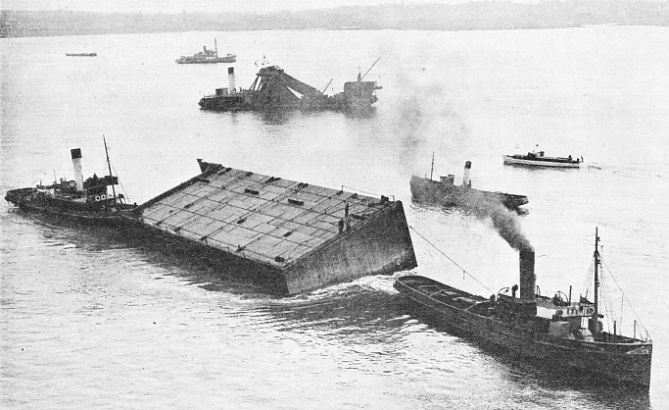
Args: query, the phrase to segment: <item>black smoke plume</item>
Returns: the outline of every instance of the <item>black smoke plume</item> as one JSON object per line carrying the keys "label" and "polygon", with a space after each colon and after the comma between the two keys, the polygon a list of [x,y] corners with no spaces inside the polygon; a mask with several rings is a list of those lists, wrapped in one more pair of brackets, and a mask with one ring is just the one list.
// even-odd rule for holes
{"label": "black smoke plume", "polygon": [[466,213],[471,214],[483,221],[489,221],[498,233],[510,246],[519,251],[528,249],[529,250],[533,249],[529,240],[522,232],[518,215],[505,207],[500,201],[494,198],[486,196],[481,192],[474,189],[464,190],[460,195],[450,199],[449,205],[454,206]]}

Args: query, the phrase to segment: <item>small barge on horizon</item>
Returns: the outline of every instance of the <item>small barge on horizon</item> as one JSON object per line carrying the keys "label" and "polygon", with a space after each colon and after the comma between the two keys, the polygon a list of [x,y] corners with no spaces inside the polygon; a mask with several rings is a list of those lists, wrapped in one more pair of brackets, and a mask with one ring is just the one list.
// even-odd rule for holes
{"label": "small barge on horizon", "polygon": [[645,389],[649,389],[651,373],[652,343],[647,333],[644,339],[636,334],[643,329],[634,320],[634,333],[632,337],[622,335],[613,321],[613,331],[604,331],[600,320],[603,316],[599,298],[599,266],[601,262],[598,246],[599,238],[596,234],[594,257],[594,303],[583,297],[574,302],[560,291],[552,298],[535,294],[534,252],[531,248],[520,250],[520,297],[516,297],[517,285],[513,285],[511,296],[506,287],[489,298],[471,294],[423,276],[413,275],[399,277],[393,285],[401,294],[419,306],[422,310],[446,325],[456,333],[469,337],[485,345],[501,347],[520,356],[539,360],[556,365],[561,369],[577,370],[607,380]]}

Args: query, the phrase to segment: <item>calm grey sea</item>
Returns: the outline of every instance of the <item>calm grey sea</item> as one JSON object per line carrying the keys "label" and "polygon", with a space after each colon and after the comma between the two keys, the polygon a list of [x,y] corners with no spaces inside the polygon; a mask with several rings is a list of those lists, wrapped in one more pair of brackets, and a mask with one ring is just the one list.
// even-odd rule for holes
{"label": "calm grey sea", "polygon": [[[545,295],[560,290],[581,293],[590,267],[595,228],[599,226],[606,269],[612,273],[655,343],[650,393],[578,385],[552,373],[487,351],[416,318],[392,287],[393,277],[369,277],[283,300],[260,293],[248,282],[219,276],[215,266],[108,230],[60,224],[27,216],[3,201],[0,205],[0,407],[8,409],[226,408],[245,409],[381,408],[540,409],[660,409],[669,407],[669,325],[664,316],[668,310],[669,176],[669,29],[645,27],[587,27],[582,29],[438,32],[390,31],[293,31],[189,33],[0,39],[2,111],[0,162],[0,196],[10,189],[72,175],[69,148],[82,148],[84,173],[105,173],[103,135],[107,138],[113,167],[130,199],[140,203],[199,173],[196,158],[285,178],[380,195],[393,195],[404,202],[419,265],[414,271],[485,296],[518,280],[518,255],[496,233],[489,220],[411,203],[409,180],[412,174],[428,175],[433,151],[436,175],[454,174],[460,179],[465,160],[473,161],[472,176],[474,187],[529,195],[528,212],[516,221],[537,251],[537,281]],[[227,83],[226,65],[178,65],[173,60],[212,44],[216,37],[220,52],[237,54],[237,85],[248,88],[263,57],[309,84],[333,94],[380,58],[367,77],[383,86],[374,116],[358,119],[335,113],[295,114],[270,118],[250,113],[226,114],[199,111],[198,98]],[[578,170],[533,170],[503,166],[501,154],[532,150],[537,144],[550,155],[583,155],[587,166]],[[634,312],[617,295],[610,304],[627,315]],[[97,58],[66,58],[70,52],[98,52]],[[440,250],[477,278],[483,287],[447,260]],[[633,316],[621,324],[631,330]]]}

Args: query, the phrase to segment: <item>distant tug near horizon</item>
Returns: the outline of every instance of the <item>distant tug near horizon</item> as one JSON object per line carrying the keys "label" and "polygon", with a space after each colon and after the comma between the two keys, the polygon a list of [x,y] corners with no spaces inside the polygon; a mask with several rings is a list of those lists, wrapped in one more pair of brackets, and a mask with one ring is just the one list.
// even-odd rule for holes
{"label": "distant tug near horizon", "polygon": [[5,199],[24,210],[54,217],[72,219],[85,222],[118,223],[123,223],[122,215],[136,207],[136,205],[126,203],[125,196],[117,191],[118,178],[112,174],[105,140],[105,150],[109,175],[99,177],[95,174],[84,181],[81,162],[82,156],[80,148],[70,149],[74,172],[74,180],[68,180],[63,178],[48,185],[39,184],[35,187],[14,189],[7,192]]}
{"label": "distant tug near horizon", "polygon": [[[423,308],[458,333],[471,337],[477,341],[507,349],[523,357],[534,358],[553,365],[562,370],[570,369],[593,375],[597,378],[648,389],[650,384],[652,343],[647,333],[638,322],[634,320],[634,333],[632,337],[622,335],[613,321],[613,332],[603,330],[599,293],[600,281],[600,269],[599,237],[596,230],[594,258],[594,303],[581,296],[578,302],[572,302],[571,297],[559,292],[552,298],[536,294],[534,264],[535,254],[530,245],[520,249],[520,296],[516,297],[517,285],[512,286],[510,296],[507,287],[488,298],[471,294],[425,277],[414,275],[403,276],[397,279],[394,286],[400,293]],[[645,331],[645,338],[637,337],[637,332]]]}
{"label": "distant tug near horizon", "polygon": [[236,62],[236,55],[232,54],[228,54],[222,57],[219,57],[216,38],[214,39],[215,45],[215,50],[210,50],[205,46],[203,46],[203,51],[195,54],[191,56],[181,56],[179,59],[175,60],[178,64],[205,64],[228,63],[232,63]]}
{"label": "distant tug near horizon", "polygon": [[[470,179],[471,161],[466,161],[463,173],[463,182],[461,186],[455,185],[455,176],[450,173],[446,176],[441,176],[439,181],[432,180],[432,170],[429,179],[426,177],[412,176],[410,182],[410,188],[414,201],[434,203],[444,206],[451,206],[468,205],[476,202],[485,201],[488,203],[499,203],[511,210],[517,210],[519,207],[528,203],[528,199],[526,195],[510,194],[506,193],[480,190],[472,188]],[[434,165],[434,157],[432,163]]]}

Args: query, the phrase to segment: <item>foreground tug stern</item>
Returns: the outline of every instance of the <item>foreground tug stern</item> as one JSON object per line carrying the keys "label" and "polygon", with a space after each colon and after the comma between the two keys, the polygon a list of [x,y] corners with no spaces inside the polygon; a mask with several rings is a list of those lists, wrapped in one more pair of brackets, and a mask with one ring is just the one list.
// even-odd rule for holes
{"label": "foreground tug stern", "polygon": [[594,303],[581,296],[577,303],[559,291],[553,298],[535,294],[534,252],[531,248],[520,250],[520,295],[516,298],[517,284],[511,288],[511,296],[506,288],[488,298],[471,294],[422,276],[404,276],[397,279],[394,286],[400,293],[423,308],[454,330],[477,341],[507,349],[523,357],[534,358],[554,365],[561,369],[569,369],[592,375],[598,380],[615,382],[645,389],[649,389],[651,369],[652,343],[648,335],[643,339],[636,333],[644,329],[634,321],[634,336],[620,335],[613,321],[613,332],[604,331],[598,297],[600,256],[598,248],[599,240],[597,235],[594,255],[595,281]]}

